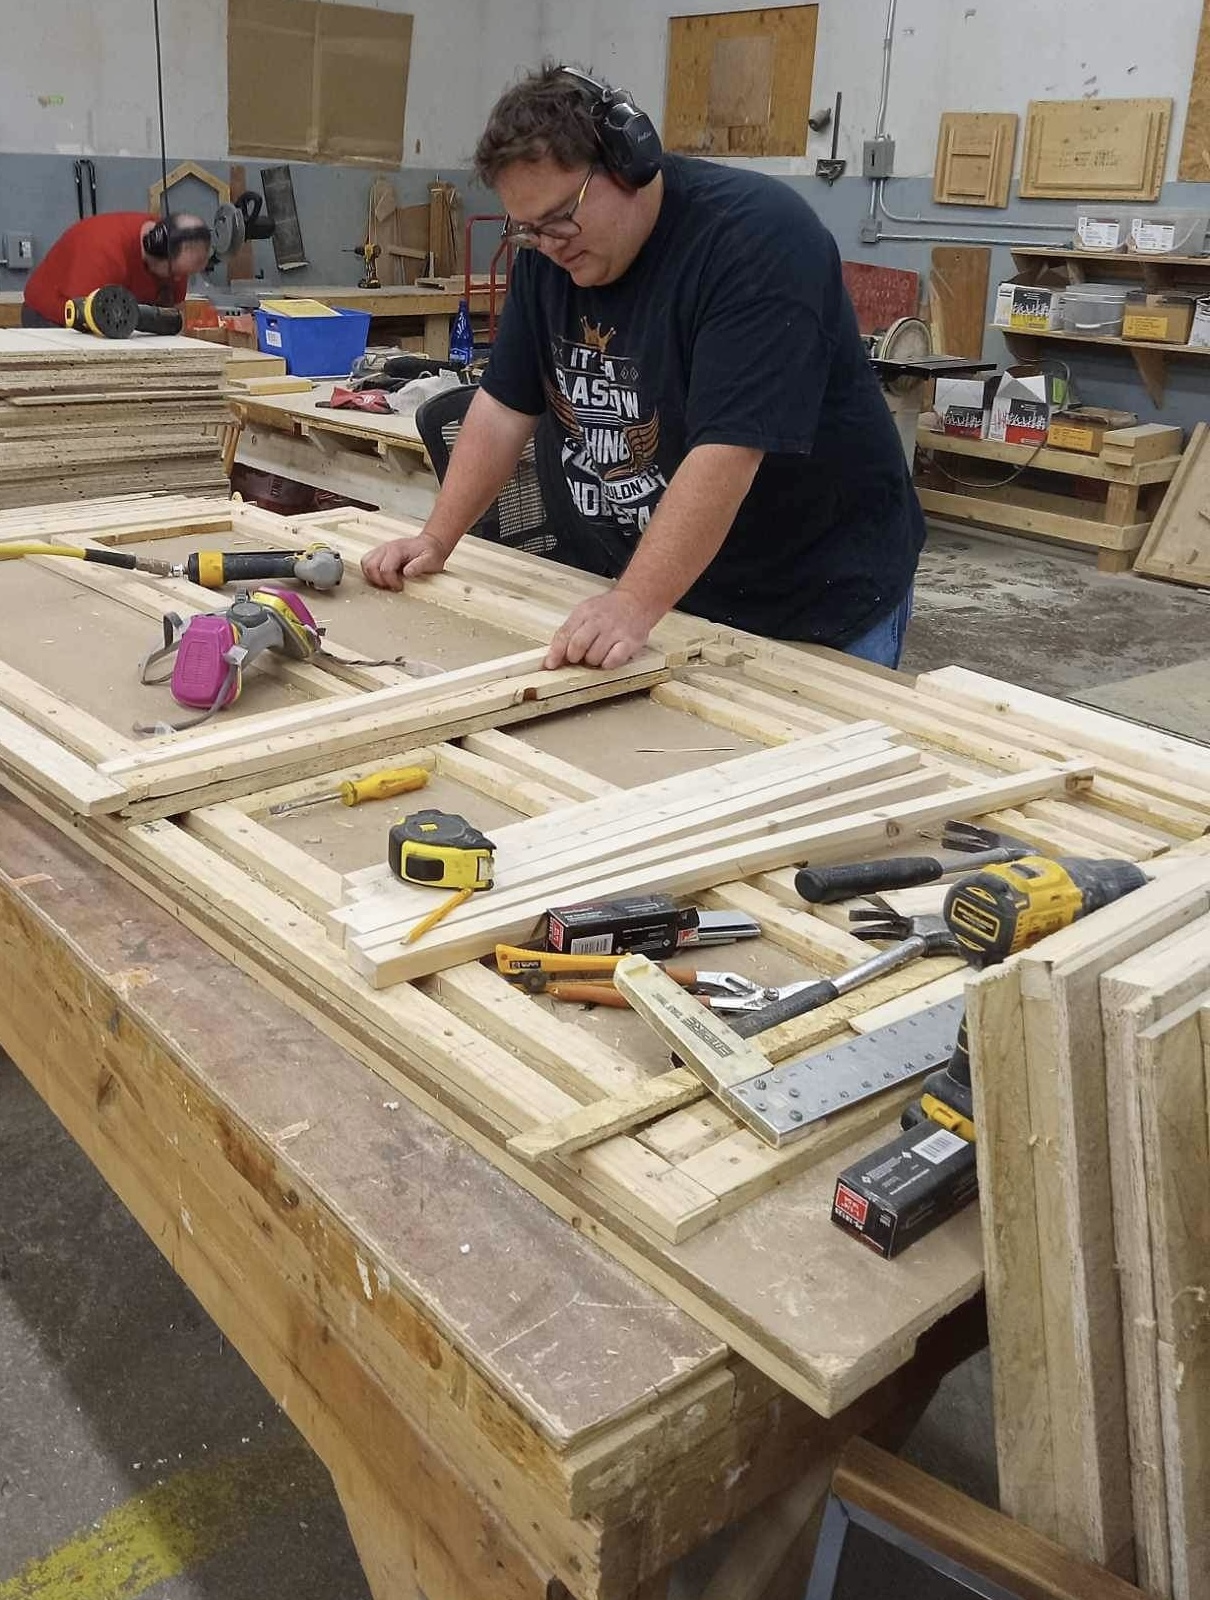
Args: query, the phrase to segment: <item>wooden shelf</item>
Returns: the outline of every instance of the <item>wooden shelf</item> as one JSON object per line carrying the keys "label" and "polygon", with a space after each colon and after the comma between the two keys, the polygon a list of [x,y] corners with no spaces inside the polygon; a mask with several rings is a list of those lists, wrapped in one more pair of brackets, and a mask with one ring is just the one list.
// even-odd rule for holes
{"label": "wooden shelf", "polygon": [[[1131,353],[1142,380],[1154,404],[1159,408],[1164,404],[1166,381],[1166,361],[1173,356],[1199,358],[1210,357],[1210,347],[1143,341],[1128,340],[1120,336],[1098,336],[1059,331],[1029,331],[1009,329],[990,323],[991,330],[1002,334],[1006,340],[1019,342],[1043,340],[1061,344],[1126,350]],[[1037,352],[1025,352],[1032,360]]]}
{"label": "wooden shelf", "polygon": [[1059,260],[1084,264],[1094,263],[1098,266],[1108,265],[1135,268],[1196,268],[1210,273],[1210,255],[1190,256],[1088,251],[1062,247],[1030,246],[1010,247],[1012,256],[1034,260]]}
{"label": "wooden shelf", "polygon": [[[1151,519],[1180,462],[1180,455],[1171,455],[1125,467],[1080,453],[939,434],[920,428],[917,433],[917,491],[923,510],[934,515],[1095,550],[1100,569],[1109,573],[1128,570],[1148,531]],[[1040,487],[1037,480],[1011,474],[984,482],[967,479],[922,459],[925,453],[976,458],[1001,467],[1019,467],[1050,475]]]}
{"label": "wooden shelf", "polygon": [[[1148,291],[1172,290],[1194,278],[1202,281],[1190,286],[1200,289],[1210,277],[1210,256],[1171,256],[1090,252],[1062,246],[1009,246],[1016,268],[1027,281],[1038,282],[1047,264],[1063,269],[1070,284],[1110,280],[1131,282]],[[1046,339],[1075,346],[1092,345],[1130,351],[1143,383],[1156,408],[1164,406],[1167,361],[1170,356],[1210,356],[1210,348],[1061,332],[1030,333],[1000,328],[1007,340]]]}
{"label": "wooden shelf", "polygon": [[1142,485],[1167,482],[1173,477],[1180,458],[1179,451],[1132,467],[1109,462],[1096,455],[1047,447],[1040,449],[1032,445],[1018,445],[946,434],[920,427],[917,432],[917,450],[969,456],[989,461],[1107,482],[1118,482]]}

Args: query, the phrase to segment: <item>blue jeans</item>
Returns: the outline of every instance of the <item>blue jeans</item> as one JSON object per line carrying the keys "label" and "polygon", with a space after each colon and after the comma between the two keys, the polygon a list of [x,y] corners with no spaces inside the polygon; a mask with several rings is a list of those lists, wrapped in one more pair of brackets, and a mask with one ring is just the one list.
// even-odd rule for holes
{"label": "blue jeans", "polygon": [[893,668],[899,666],[913,605],[914,589],[910,588],[902,603],[868,631],[843,647],[844,652],[874,663]]}

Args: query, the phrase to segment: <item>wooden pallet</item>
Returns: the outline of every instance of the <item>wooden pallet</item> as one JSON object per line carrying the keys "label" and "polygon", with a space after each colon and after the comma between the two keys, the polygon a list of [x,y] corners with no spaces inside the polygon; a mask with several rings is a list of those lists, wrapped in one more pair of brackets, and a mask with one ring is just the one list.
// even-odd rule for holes
{"label": "wooden pallet", "polygon": [[917,490],[924,510],[936,516],[1095,550],[1100,571],[1127,571],[1147,536],[1151,520],[1180,464],[1180,429],[1145,425],[1108,432],[1100,455],[943,435],[921,427],[917,435]]}
{"label": "wooden pallet", "polygon": [[[952,813],[975,816],[1058,852],[1163,857],[1210,829],[1210,779],[1203,751],[1037,695],[1029,700],[976,675],[908,679],[830,653],[769,643],[679,616],[662,623],[652,655],[633,675],[601,675],[554,695],[515,656],[493,654],[501,622],[534,640],[599,582],[534,558],[465,540],[445,574],[417,582],[403,599],[365,591],[355,574],[356,557],[399,526],[374,514],[338,512],[285,521],[249,509],[198,502],[157,521],[147,501],[95,508],[86,536],[149,547],[221,542],[292,545],[312,537],[339,544],[350,563],[345,589],[322,603],[335,635],[378,650],[383,607],[395,640],[440,656],[474,643],[481,660],[427,680],[338,660],[260,682],[213,728],[114,753],[120,707],[86,702],[91,684],[38,681],[54,663],[40,648],[0,668],[0,775],[8,786],[354,1050],[395,1089],[434,1114],[813,1406],[830,1414],[902,1362],[938,1306],[958,1304],[979,1281],[973,1214],[947,1225],[915,1262],[890,1271],[825,1223],[833,1175],[845,1155],[882,1139],[899,1114],[898,1098],[857,1108],[782,1152],[767,1149],[694,1086],[669,1081],[666,1054],[635,1018],[555,1008],[517,992],[458,943],[421,979],[374,987],[328,930],[350,887],[377,886],[384,820],[373,806],[270,820],[269,807],[397,759],[430,766],[433,802],[464,811],[499,836],[502,873],[509,843],[581,838],[610,815],[676,866],[670,885],[706,904],[757,914],[765,937],[724,957],[772,981],[843,970],[869,951],[848,933],[845,907],[808,911],[794,895],[792,862],[910,846],[918,828]],[[851,1036],[960,987],[955,960],[925,961],[760,1038],[772,1060]],[[67,562],[64,575],[35,566],[27,576],[103,609],[106,635],[145,631],[153,603],[213,609],[214,596],[117,572],[94,587],[90,570]],[[769,783],[711,818],[723,830],[810,805],[841,813],[792,818],[774,856],[743,832],[702,851],[687,826],[685,772],[705,790],[763,765]],[[866,1309],[857,1334],[845,1308],[783,1292],[804,1273],[817,1286],[842,1280]],[[613,883],[632,851],[590,858],[614,878],[558,877],[560,890]],[[529,889],[553,890],[545,862],[531,851]],[[254,695],[287,692],[294,698],[279,710],[259,710]],[[66,513],[46,513],[46,534],[66,533]],[[768,1246],[756,1255],[742,1242],[756,1227]]]}

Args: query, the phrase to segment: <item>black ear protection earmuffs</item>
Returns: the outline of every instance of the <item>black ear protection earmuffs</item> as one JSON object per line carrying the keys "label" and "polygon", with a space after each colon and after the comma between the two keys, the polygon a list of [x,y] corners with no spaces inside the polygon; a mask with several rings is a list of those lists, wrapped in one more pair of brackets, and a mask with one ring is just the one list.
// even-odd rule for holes
{"label": "black ear protection earmuffs", "polygon": [[147,255],[155,259],[170,260],[185,246],[192,243],[212,244],[211,230],[207,225],[194,224],[179,227],[171,215],[155,222],[143,239],[142,248]]}
{"label": "black ear protection earmuffs", "polygon": [[662,145],[650,117],[635,106],[627,90],[610,88],[575,68],[561,66],[559,70],[591,91],[590,108],[603,166],[631,189],[639,189],[652,182],[660,169]]}

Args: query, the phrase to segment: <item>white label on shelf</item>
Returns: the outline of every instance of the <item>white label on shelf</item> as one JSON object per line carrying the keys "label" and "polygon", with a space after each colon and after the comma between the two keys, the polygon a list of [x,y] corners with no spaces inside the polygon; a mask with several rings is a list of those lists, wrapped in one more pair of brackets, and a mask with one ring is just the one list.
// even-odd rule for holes
{"label": "white label on shelf", "polygon": [[1119,222],[1106,221],[1087,216],[1079,216],[1077,222],[1077,239],[1081,246],[1088,249],[1118,249],[1121,232]]}
{"label": "white label on shelf", "polygon": [[1131,228],[1131,235],[1135,248],[1142,252],[1171,252],[1174,246],[1176,230],[1174,225],[1150,222],[1138,217],[1132,219]]}

